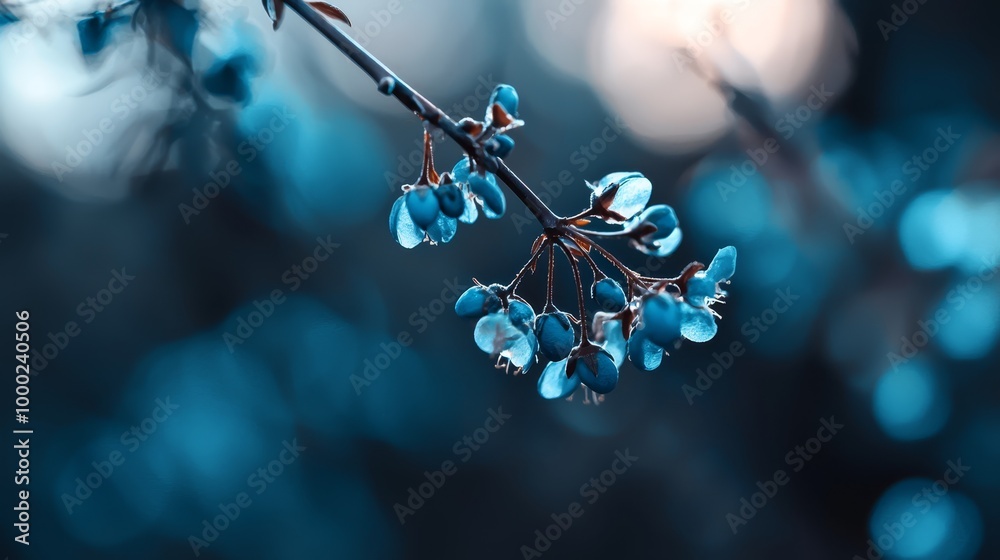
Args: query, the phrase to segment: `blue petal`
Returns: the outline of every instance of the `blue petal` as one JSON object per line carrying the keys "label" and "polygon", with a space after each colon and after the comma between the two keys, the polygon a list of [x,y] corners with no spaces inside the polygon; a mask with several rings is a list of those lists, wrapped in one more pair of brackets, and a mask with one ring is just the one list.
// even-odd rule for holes
{"label": "blue petal", "polygon": [[533,362],[538,349],[537,340],[534,334],[530,330],[513,339],[511,342],[500,354],[509,360],[511,364],[520,369],[524,372],[528,370]]}
{"label": "blue petal", "polygon": [[633,333],[628,342],[628,358],[635,366],[646,371],[651,371],[659,367],[663,356],[663,348],[653,343],[640,330]]}
{"label": "blue petal", "polygon": [[463,214],[459,217],[459,221],[466,224],[474,224],[478,218],[479,214],[478,208],[474,200],[470,196],[465,196],[465,204]]}
{"label": "blue petal", "polygon": [[396,200],[391,211],[389,220],[390,232],[398,243],[405,248],[410,249],[415,247],[421,243],[424,239],[424,231],[417,227],[411,218],[404,202],[404,198],[401,196]]}
{"label": "blue petal", "polygon": [[512,325],[507,315],[502,313],[492,313],[481,318],[477,323],[474,334],[474,339],[478,347],[483,351],[491,355],[498,355],[519,339],[523,339],[524,335]]}
{"label": "blue petal", "polygon": [[510,299],[508,308],[508,312],[511,323],[524,332],[530,332],[534,323],[535,317],[535,313],[529,304],[520,300]]}
{"label": "blue petal", "polygon": [[682,240],[682,230],[679,228],[675,228],[670,235],[663,239],[655,242],[655,249],[651,251],[643,251],[648,254],[659,257],[666,257],[672,254],[680,244]]}
{"label": "blue petal", "polygon": [[731,278],[735,272],[737,252],[734,246],[728,246],[719,250],[706,271],[706,275],[717,283],[725,281]]}
{"label": "blue petal", "polygon": [[648,208],[639,215],[631,220],[628,228],[634,228],[644,224],[655,226],[655,231],[645,234],[638,240],[631,240],[632,246],[644,253],[655,256],[662,257],[668,256],[674,252],[681,242],[682,237],[675,211],[669,205],[656,205]]}
{"label": "blue petal", "polygon": [[437,219],[427,230],[427,234],[430,239],[437,243],[449,243],[454,237],[457,230],[457,219],[448,217],[440,213]]}
{"label": "blue petal", "polygon": [[717,326],[714,316],[706,309],[693,307],[685,304],[681,306],[682,322],[681,329],[681,333],[684,338],[694,342],[706,342],[712,339],[717,332]]}
{"label": "blue petal", "polygon": [[558,399],[567,397],[575,391],[581,383],[579,376],[575,374],[569,377],[566,374],[567,360],[562,360],[549,363],[543,371],[538,381],[537,388],[540,395],[546,399]]}
{"label": "blue petal", "polygon": [[471,170],[471,166],[469,158],[466,156],[456,163],[452,170],[452,175],[455,181],[459,183],[466,183],[468,182]]}
{"label": "blue petal", "polygon": [[618,188],[608,209],[622,216],[622,220],[608,219],[608,223],[620,223],[633,217],[644,209],[648,203],[652,192],[652,183],[641,174],[636,172],[620,172],[604,176],[594,190],[593,197],[597,198],[617,184]]}
{"label": "blue petal", "polygon": [[602,346],[612,357],[616,366],[620,368],[624,362],[627,351],[627,343],[623,335],[621,321],[615,320],[603,322],[603,328],[604,342]]}
{"label": "blue petal", "polygon": [[[499,84],[494,88],[489,101],[488,107],[492,107],[493,103],[499,103],[509,115],[516,117],[517,115],[519,103],[519,95],[514,87],[506,84]],[[487,118],[491,117],[488,111]]]}

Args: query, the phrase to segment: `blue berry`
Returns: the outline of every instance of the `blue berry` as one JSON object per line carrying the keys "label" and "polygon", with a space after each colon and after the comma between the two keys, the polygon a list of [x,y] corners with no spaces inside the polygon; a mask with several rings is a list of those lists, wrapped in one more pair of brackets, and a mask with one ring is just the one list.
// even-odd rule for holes
{"label": "blue berry", "polygon": [[523,331],[531,331],[535,320],[535,314],[531,306],[522,300],[514,299],[510,299],[508,309],[508,313],[510,320],[514,326]]}
{"label": "blue berry", "polygon": [[484,175],[473,173],[469,179],[469,186],[472,193],[479,197],[482,201],[484,210],[488,218],[496,218],[500,217],[504,214],[505,210],[506,201],[503,193],[497,185],[495,178],[492,174]]}
{"label": "blue berry", "polygon": [[669,205],[655,205],[648,208],[630,221],[628,228],[639,235],[631,240],[631,245],[638,250],[646,254],[659,257],[664,257],[673,253],[681,241],[682,235],[675,212]]}
{"label": "blue berry", "polygon": [[595,346],[590,346],[582,349],[581,354],[575,358],[575,366],[573,374],[579,376],[581,382],[596,393],[602,394],[611,392],[617,385],[619,372],[610,353],[603,349]]}
{"label": "blue berry", "polygon": [[500,310],[502,305],[500,298],[496,295],[496,289],[492,286],[489,288],[477,285],[470,288],[461,295],[456,302],[455,307],[455,311],[458,316],[468,318],[479,318],[487,314],[496,312]]}
{"label": "blue berry", "polygon": [[674,297],[668,294],[662,293],[644,299],[641,309],[641,319],[640,328],[645,336],[652,342],[661,347],[666,347],[681,337],[681,329],[682,317],[680,305]]}
{"label": "blue berry", "polygon": [[591,200],[592,205],[603,197],[611,197],[610,203],[604,208],[609,212],[605,218],[608,223],[623,223],[632,218],[644,209],[649,201],[652,191],[652,183],[639,172],[620,172],[610,174],[604,177],[595,185],[591,184],[592,191]]}
{"label": "blue berry", "polygon": [[543,357],[553,361],[564,360],[570,353],[575,344],[575,332],[571,321],[568,315],[562,312],[555,312],[551,313],[545,313],[538,316],[535,323],[535,332],[539,342],[539,349]]}
{"label": "blue berry", "polygon": [[557,361],[551,362],[546,366],[538,380],[537,389],[539,393],[543,398],[550,399],[558,399],[567,397],[575,391],[581,383],[579,375],[566,376],[567,359]]}
{"label": "blue berry", "polygon": [[425,238],[425,232],[413,222],[406,205],[404,201],[404,196],[400,196],[394,204],[390,214],[389,221],[390,231],[396,241],[403,247],[408,249],[413,248],[420,244]]}
{"label": "blue berry", "polygon": [[411,218],[418,227],[425,230],[433,224],[437,219],[440,211],[440,207],[437,198],[430,187],[424,186],[416,186],[410,190],[404,195],[407,208]]}
{"label": "blue berry", "polygon": [[642,329],[632,333],[628,343],[628,358],[635,366],[646,371],[651,371],[659,367],[663,356],[663,348],[651,342]]}
{"label": "blue berry", "polygon": [[509,136],[505,134],[499,134],[489,140],[485,145],[485,152],[493,156],[500,158],[506,158],[514,148],[515,144],[513,139]]}
{"label": "blue berry", "polygon": [[[519,95],[514,87],[506,84],[499,84],[494,88],[489,101],[490,108],[495,103],[499,103],[507,113],[514,117],[518,117]],[[489,113],[486,118],[489,118]]]}
{"label": "blue berry", "polygon": [[454,183],[442,184],[433,190],[437,197],[441,213],[450,218],[459,218],[465,212],[466,206],[466,199],[460,187]]}
{"label": "blue berry", "polygon": [[621,311],[627,304],[626,296],[620,284],[612,278],[603,278],[595,283],[592,288],[592,295],[595,300],[602,311],[614,313]]}

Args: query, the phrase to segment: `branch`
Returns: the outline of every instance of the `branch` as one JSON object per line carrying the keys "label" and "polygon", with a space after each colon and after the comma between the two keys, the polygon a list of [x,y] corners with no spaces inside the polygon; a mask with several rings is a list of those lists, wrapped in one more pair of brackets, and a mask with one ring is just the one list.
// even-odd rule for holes
{"label": "branch", "polygon": [[501,160],[484,155],[472,137],[462,130],[456,122],[426,98],[402,80],[379,60],[341,30],[335,27],[321,14],[311,7],[303,0],[285,0],[284,4],[298,14],[364,71],[377,85],[379,91],[385,95],[391,95],[424,120],[439,128],[460,146],[479,165],[495,174],[525,205],[535,216],[544,229],[559,229],[559,219],[517,175]]}

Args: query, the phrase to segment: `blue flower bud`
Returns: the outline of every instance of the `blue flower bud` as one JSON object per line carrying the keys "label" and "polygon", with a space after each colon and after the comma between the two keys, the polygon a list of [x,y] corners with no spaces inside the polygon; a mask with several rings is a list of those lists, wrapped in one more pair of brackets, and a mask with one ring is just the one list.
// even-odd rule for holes
{"label": "blue flower bud", "polygon": [[680,305],[674,297],[664,292],[645,299],[642,303],[640,329],[645,337],[658,346],[666,347],[681,337],[681,328],[682,318]]}
{"label": "blue flower bud", "polygon": [[543,371],[538,381],[537,390],[542,397],[548,399],[558,399],[567,397],[575,391],[581,383],[579,375],[566,376],[567,360],[563,359],[549,363]]}
{"label": "blue flower bud", "polygon": [[590,346],[582,349],[581,355],[570,359],[575,359],[575,368],[573,374],[579,376],[581,382],[596,393],[602,394],[609,393],[617,386],[619,372],[610,353],[603,349],[595,346]]}
{"label": "blue flower bud", "polygon": [[458,316],[466,318],[479,318],[487,314],[496,312],[500,310],[502,305],[500,298],[497,296],[495,286],[487,287],[477,285],[470,288],[463,293],[456,302],[455,307],[455,311]]}
{"label": "blue flower bud", "polygon": [[535,332],[539,342],[539,349],[543,357],[553,361],[564,360],[570,353],[575,344],[575,332],[571,321],[568,315],[562,312],[540,314],[535,323]]}
{"label": "blue flower bud", "polygon": [[466,206],[466,199],[460,187],[454,183],[442,184],[433,190],[437,197],[441,213],[450,218],[459,218],[465,212]]}
{"label": "blue flower bud", "polygon": [[[494,88],[489,101],[488,107],[490,107],[495,103],[499,103],[507,113],[514,117],[518,117],[519,96],[515,88],[506,84],[499,84]],[[489,113],[486,118],[489,118]]]}
{"label": "blue flower bud", "polygon": [[626,296],[624,291],[619,283],[613,279],[609,278],[603,278],[595,283],[592,288],[592,295],[595,300],[602,311],[616,313],[624,309],[627,304]]}
{"label": "blue flower bud", "polygon": [[425,230],[433,224],[437,219],[439,214],[440,208],[437,198],[430,187],[424,186],[416,186],[404,194],[407,209],[413,222],[420,228]]}

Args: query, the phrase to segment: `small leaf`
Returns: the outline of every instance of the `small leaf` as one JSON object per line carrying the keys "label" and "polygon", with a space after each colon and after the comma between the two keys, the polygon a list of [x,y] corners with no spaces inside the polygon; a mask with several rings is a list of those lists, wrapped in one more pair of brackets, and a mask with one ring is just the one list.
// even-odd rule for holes
{"label": "small leaf", "polygon": [[324,2],[308,2],[309,5],[327,17],[341,21],[345,23],[349,26],[353,25],[345,13],[341,9]]}

